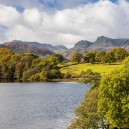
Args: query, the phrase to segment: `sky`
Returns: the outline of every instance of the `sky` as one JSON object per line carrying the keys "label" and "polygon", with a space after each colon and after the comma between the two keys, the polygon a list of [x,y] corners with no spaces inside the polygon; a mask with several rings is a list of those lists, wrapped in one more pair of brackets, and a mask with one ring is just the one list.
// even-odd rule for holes
{"label": "sky", "polygon": [[129,38],[129,0],[0,0],[0,43],[8,42],[13,40],[32,41],[30,42],[36,41],[42,43],[46,43],[54,45],[64,45],[69,48],[74,46],[78,41],[82,40],[86,40],[94,42],[99,36],[105,36],[111,38]]}

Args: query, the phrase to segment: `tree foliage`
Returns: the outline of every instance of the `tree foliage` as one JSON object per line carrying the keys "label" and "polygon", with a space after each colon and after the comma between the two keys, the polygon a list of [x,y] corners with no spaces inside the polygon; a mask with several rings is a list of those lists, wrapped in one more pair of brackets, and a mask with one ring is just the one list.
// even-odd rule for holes
{"label": "tree foliage", "polygon": [[72,122],[70,126],[69,125],[68,129],[88,129],[92,128],[93,129],[97,129],[99,128],[101,124],[102,118],[97,112],[97,108],[98,94],[98,89],[96,88],[91,90],[90,90],[86,93],[84,98],[80,106],[76,108],[75,112],[76,116],[76,117]]}
{"label": "tree foliage", "polygon": [[128,52],[123,48],[115,48],[110,51],[113,52],[115,56],[115,57],[119,62],[119,60],[123,60],[128,56]]}
{"label": "tree foliage", "polygon": [[88,71],[82,71],[80,75],[81,78],[83,78],[79,81],[86,84],[89,83],[90,83],[90,86],[94,86],[94,87],[99,85],[99,84],[101,77],[100,73],[94,72],[90,69],[86,70]]}
{"label": "tree foliage", "polygon": [[102,127],[104,129],[104,128],[106,129],[106,127],[104,119],[97,111],[98,105],[97,107],[98,99],[98,92],[99,94],[98,88],[100,80],[101,77],[99,73],[94,72],[90,70],[85,71],[87,72],[82,71],[80,76],[84,79],[83,83],[87,83],[94,84],[90,90],[86,93],[83,100],[80,105],[81,106],[78,106],[75,110],[76,118],[74,118],[71,124],[68,128],[69,129],[88,129],[92,128],[93,129],[97,129]]}
{"label": "tree foliage", "polygon": [[105,63],[109,63],[110,64],[114,62],[116,62],[115,54],[112,52],[108,52],[104,57],[102,61]]}
{"label": "tree foliage", "polygon": [[83,57],[82,55],[77,52],[72,55],[70,60],[73,62],[77,62],[78,64],[82,61]]}
{"label": "tree foliage", "polygon": [[61,63],[64,59],[62,55],[60,54],[52,54],[49,58],[50,61],[53,62]]}
{"label": "tree foliage", "polygon": [[22,54],[15,53],[8,49],[5,49],[1,48],[0,51],[0,79],[9,79],[13,80],[36,81],[46,81],[47,79],[51,79],[60,78],[61,74],[57,65],[59,64],[57,63],[63,60],[63,59],[61,55],[57,54],[52,55],[50,59],[49,57],[49,60],[45,60],[41,58],[34,54],[28,54],[30,53]]}
{"label": "tree foliage", "polygon": [[106,53],[105,51],[98,51],[95,56],[96,63],[97,62],[102,62],[103,58],[105,57]]}
{"label": "tree foliage", "polygon": [[124,65],[124,67],[118,70],[114,70],[110,75],[104,77],[101,82],[99,90],[99,97],[98,108],[98,112],[105,117],[108,122],[110,123],[110,127],[125,128],[129,128],[129,93],[129,67],[128,65]]}
{"label": "tree foliage", "polygon": [[84,57],[84,62],[88,63],[92,63],[93,64],[95,62],[95,58],[96,52],[87,52]]}

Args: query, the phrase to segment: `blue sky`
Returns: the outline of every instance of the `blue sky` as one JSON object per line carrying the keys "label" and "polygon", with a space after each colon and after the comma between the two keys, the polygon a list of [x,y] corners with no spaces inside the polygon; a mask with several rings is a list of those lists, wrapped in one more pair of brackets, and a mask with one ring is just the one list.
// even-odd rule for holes
{"label": "blue sky", "polygon": [[95,41],[98,36],[106,36],[112,38],[129,38],[129,0],[71,0],[16,0],[0,0],[0,43],[13,40],[36,41],[42,43],[50,43],[54,45],[62,44],[68,47],[73,47],[75,43],[80,40],[84,40]]}
{"label": "blue sky", "polygon": [[[64,0],[66,1],[62,0],[31,0],[33,1],[29,0],[20,0],[22,1],[16,0],[1,0],[0,3],[6,5],[16,7],[16,8],[19,12],[23,12],[26,7],[27,9],[27,5],[29,8],[33,7],[31,8],[36,7],[37,9],[37,5],[41,5],[40,9],[41,7],[42,9],[46,8],[49,10],[50,9],[56,9],[60,10],[68,8],[72,8],[77,6],[80,5],[84,5],[89,3],[93,3],[98,1],[100,0]],[[114,3],[118,1],[116,0],[109,0]],[[32,6],[29,6],[30,5]]]}

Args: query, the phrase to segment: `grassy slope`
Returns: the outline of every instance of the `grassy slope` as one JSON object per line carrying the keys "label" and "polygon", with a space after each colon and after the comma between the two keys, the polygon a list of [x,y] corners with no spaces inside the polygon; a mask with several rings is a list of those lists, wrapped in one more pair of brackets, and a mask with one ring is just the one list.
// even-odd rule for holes
{"label": "grassy slope", "polygon": [[102,75],[110,73],[113,69],[117,69],[121,67],[123,65],[118,64],[114,64],[110,65],[106,64],[90,64],[86,63],[84,64],[73,65],[66,67],[64,67],[60,69],[62,73],[67,73],[68,72],[73,73],[80,74],[82,70],[87,71],[85,70],[90,69],[95,72],[98,72]]}

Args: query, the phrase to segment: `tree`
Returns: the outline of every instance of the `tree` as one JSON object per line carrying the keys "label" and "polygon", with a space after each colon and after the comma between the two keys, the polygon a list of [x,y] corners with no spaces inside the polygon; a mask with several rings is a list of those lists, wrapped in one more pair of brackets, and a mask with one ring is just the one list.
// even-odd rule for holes
{"label": "tree", "polygon": [[103,62],[106,63],[112,64],[110,63],[116,62],[115,54],[112,52],[108,52],[103,59]]}
{"label": "tree", "polygon": [[109,75],[104,77],[101,82],[100,84],[99,93],[98,110],[99,113],[106,118],[106,120],[110,125],[111,129],[112,127],[123,128],[129,128],[129,67],[128,65],[124,65],[124,67],[120,69],[116,70],[115,70],[110,74]]}
{"label": "tree", "polygon": [[79,64],[83,58],[83,56],[77,52],[75,53],[71,56],[71,61],[73,62],[77,62]]}
{"label": "tree", "polygon": [[84,83],[88,83],[93,84],[95,85],[86,93],[82,102],[80,106],[78,106],[75,110],[76,118],[74,118],[71,124],[68,128],[69,129],[91,129],[89,128],[96,129],[100,128],[105,129],[107,129],[107,127],[105,123],[104,118],[97,112],[98,94],[99,93],[98,88],[100,80],[101,77],[99,73],[93,72],[90,70],[85,71],[87,72],[82,71],[80,75],[82,77],[86,80],[85,81]]}
{"label": "tree", "polygon": [[106,54],[106,52],[104,51],[99,51],[96,53],[95,60],[98,62],[102,62],[102,60]]}
{"label": "tree", "polygon": [[95,54],[97,53],[93,52],[87,52],[84,57],[84,61],[88,63],[92,63],[92,65],[95,61]]}
{"label": "tree", "polygon": [[52,54],[49,58],[50,63],[51,62],[54,62],[61,63],[64,59],[63,55],[59,54]]}
{"label": "tree", "polygon": [[113,52],[115,56],[115,58],[119,61],[126,59],[124,58],[128,56],[128,52],[123,48],[115,48],[110,51]]}
{"label": "tree", "polygon": [[98,86],[100,81],[101,77],[100,73],[94,72],[90,69],[86,70],[88,71],[82,71],[80,75],[81,78],[83,78],[79,81],[86,84],[89,83],[91,84],[89,85],[96,87],[94,86]]}
{"label": "tree", "polygon": [[104,123],[102,116],[97,113],[97,109],[98,95],[98,88],[93,88],[95,89],[91,89],[86,93],[84,98],[80,106],[76,108],[75,112],[76,116],[76,118],[72,121],[71,125],[66,129],[91,129],[89,128],[94,129],[102,128],[104,129],[105,126]]}

